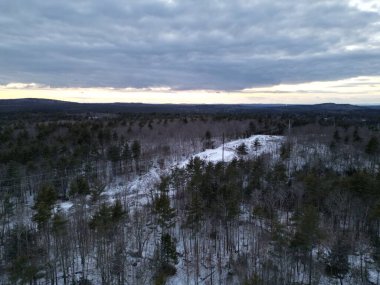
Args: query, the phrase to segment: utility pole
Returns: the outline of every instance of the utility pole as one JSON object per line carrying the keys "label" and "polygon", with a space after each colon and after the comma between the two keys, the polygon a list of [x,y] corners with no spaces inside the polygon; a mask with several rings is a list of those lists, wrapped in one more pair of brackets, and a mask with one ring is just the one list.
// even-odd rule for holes
{"label": "utility pole", "polygon": [[225,140],[224,133],[223,131],[222,138],[222,161],[224,164],[224,146]]}
{"label": "utility pole", "polygon": [[288,146],[285,146],[290,148],[286,151],[289,151],[289,156],[287,160],[287,171],[288,181],[288,185],[291,181],[290,164],[290,158],[291,160],[290,156],[291,148],[290,150],[291,144],[291,137],[290,139],[291,131],[291,121],[289,118],[288,125],[288,136],[287,140]]}

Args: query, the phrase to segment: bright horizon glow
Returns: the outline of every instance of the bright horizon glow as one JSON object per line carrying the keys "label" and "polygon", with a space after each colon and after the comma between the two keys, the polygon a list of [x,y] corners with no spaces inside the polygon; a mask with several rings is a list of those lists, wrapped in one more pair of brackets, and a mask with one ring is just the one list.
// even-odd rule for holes
{"label": "bright horizon glow", "polygon": [[28,98],[51,99],[84,103],[112,103],[117,102],[163,104],[167,103],[174,104],[314,104],[330,102],[333,103],[346,103],[360,105],[371,105],[380,104],[380,76],[370,76],[366,77],[358,77],[341,80],[331,81],[319,81],[295,84],[282,84],[266,87],[257,87],[234,91],[198,90],[174,90],[168,87],[150,88],[103,88],[99,87],[95,88],[56,88],[34,83],[11,83],[4,85],[0,85],[0,99],[13,99]]}

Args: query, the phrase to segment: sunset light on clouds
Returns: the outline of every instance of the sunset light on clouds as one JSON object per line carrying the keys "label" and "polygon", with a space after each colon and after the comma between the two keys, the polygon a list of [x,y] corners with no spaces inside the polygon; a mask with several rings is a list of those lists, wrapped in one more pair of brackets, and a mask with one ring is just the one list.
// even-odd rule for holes
{"label": "sunset light on clouds", "polygon": [[3,1],[0,5],[0,98],[46,98],[82,102],[200,103],[301,103],[306,104],[328,102],[362,104],[380,104],[380,5],[378,1],[349,0],[313,1],[280,0],[270,1],[253,0],[245,1],[160,1],[156,0],[124,1],[61,1],[45,2],[38,0],[23,0],[15,2]]}
{"label": "sunset light on clouds", "polygon": [[248,88],[236,91],[194,90],[173,90],[169,88],[65,88],[53,88],[32,83],[32,84],[11,83],[6,85],[0,86],[0,99],[38,98],[62,100],[86,103],[91,103],[98,102],[102,103],[125,102],[151,103],[158,104],[162,103],[209,104],[229,104],[282,103],[313,104],[326,102],[347,103],[362,105],[366,105],[377,104],[380,100],[380,77],[359,77],[345,80],[341,80],[329,82],[313,82],[297,84],[283,84],[267,87]]}

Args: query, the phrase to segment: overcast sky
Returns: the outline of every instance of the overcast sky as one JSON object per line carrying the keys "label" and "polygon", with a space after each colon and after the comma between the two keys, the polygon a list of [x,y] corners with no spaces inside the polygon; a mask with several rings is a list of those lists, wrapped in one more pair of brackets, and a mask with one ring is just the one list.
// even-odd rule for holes
{"label": "overcast sky", "polygon": [[[29,91],[39,89],[52,94],[59,88],[61,99],[75,100],[72,94],[63,92],[80,88],[83,100],[105,101],[105,97],[92,95],[95,89],[104,93],[111,88],[127,91],[126,100],[131,101],[131,90],[136,97],[134,101],[140,101],[140,94],[165,90],[173,97],[172,93],[192,96],[183,101],[194,99],[206,89],[211,94],[225,94],[233,102],[245,102],[247,90],[252,93],[266,94],[268,100],[279,102],[285,99],[288,89],[302,91],[312,82],[313,90],[319,94],[326,93],[322,90],[315,90],[316,86],[333,85],[338,81],[355,85],[355,102],[380,103],[379,89],[380,79],[380,1],[374,0],[191,0],[70,0],[61,1],[49,0],[13,0],[0,2],[0,96],[4,98],[19,95],[25,97],[36,95]],[[337,93],[340,99],[334,100],[334,91],[330,90],[331,96],[323,99],[333,101],[344,100],[341,88]],[[360,78],[366,78],[366,87],[362,92],[357,88],[362,86]],[[306,90],[300,98],[312,98],[310,90]],[[353,91],[347,90],[347,102],[352,102]],[[123,101],[123,92],[114,97]]]}

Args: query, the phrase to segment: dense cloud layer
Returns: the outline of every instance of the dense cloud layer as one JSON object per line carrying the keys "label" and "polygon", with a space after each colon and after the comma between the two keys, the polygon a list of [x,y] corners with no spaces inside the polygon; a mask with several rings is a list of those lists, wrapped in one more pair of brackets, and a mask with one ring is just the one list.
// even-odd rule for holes
{"label": "dense cloud layer", "polygon": [[358,0],[322,0],[318,1],[300,0],[206,0],[112,0],[62,1],[30,0],[0,1],[0,85],[12,82],[34,82],[54,86],[83,86],[143,87],[166,86],[179,89],[208,89],[231,90],[265,85],[339,79],[363,75],[380,75],[380,6],[367,0],[365,6]]}

